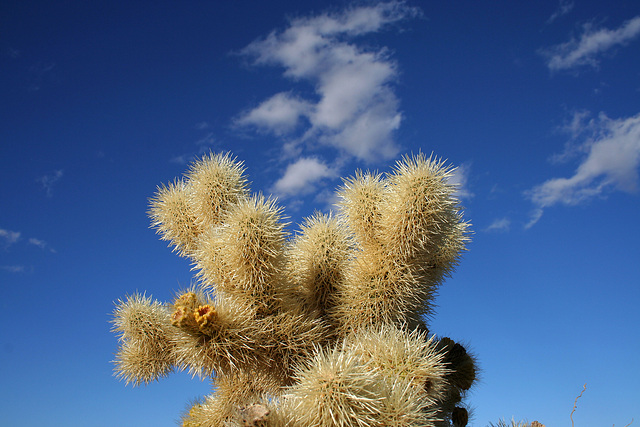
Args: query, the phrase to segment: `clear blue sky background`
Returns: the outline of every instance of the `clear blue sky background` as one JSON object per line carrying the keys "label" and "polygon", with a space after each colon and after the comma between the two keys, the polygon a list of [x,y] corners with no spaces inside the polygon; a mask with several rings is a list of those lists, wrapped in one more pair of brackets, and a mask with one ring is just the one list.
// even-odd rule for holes
{"label": "clear blue sky background", "polygon": [[190,264],[172,253],[148,226],[147,202],[158,186],[181,174],[193,157],[208,151],[230,151],[245,161],[254,190],[277,194],[294,224],[316,209],[329,210],[336,185],[359,168],[386,171],[403,153],[433,152],[460,167],[455,178],[475,235],[458,269],[441,289],[432,331],[469,344],[482,368],[482,379],[469,396],[474,426],[484,426],[503,417],[543,421],[548,426],[568,426],[575,396],[588,384],[573,417],[578,426],[624,425],[640,418],[640,289],[640,204],[638,175],[640,159],[640,1],[419,1],[395,2],[200,0],[170,1],[3,1],[0,10],[0,420],[2,426],[173,426],[190,400],[208,393],[210,385],[180,373],[143,388],[126,387],[112,376],[112,359],[118,345],[109,324],[114,301],[139,289],[165,302],[191,281]]}

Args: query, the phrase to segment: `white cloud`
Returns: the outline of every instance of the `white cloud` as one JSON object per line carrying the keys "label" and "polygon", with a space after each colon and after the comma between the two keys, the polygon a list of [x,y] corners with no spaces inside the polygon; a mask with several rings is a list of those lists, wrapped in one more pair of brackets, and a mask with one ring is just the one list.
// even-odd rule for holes
{"label": "white cloud", "polygon": [[240,117],[235,123],[239,125],[252,125],[264,130],[271,131],[277,135],[281,135],[293,131],[298,125],[301,117],[309,114],[310,106],[307,102],[299,99],[293,96],[289,93],[278,93],[267,100],[262,102],[259,106]]}
{"label": "white cloud", "polygon": [[454,170],[452,176],[448,179],[448,183],[456,186],[457,187],[456,191],[454,195],[460,199],[468,199],[473,197],[473,193],[471,193],[468,187],[468,183],[471,167],[470,163],[463,163]]}
{"label": "white cloud", "polygon": [[42,249],[46,248],[46,242],[43,241],[35,238],[31,238],[27,241],[29,241],[29,243]]}
{"label": "white cloud", "polygon": [[17,242],[20,238],[21,234],[20,232],[2,229],[0,229],[0,241],[4,244],[5,248],[10,246]]}
{"label": "white cloud", "polygon": [[[11,246],[22,240],[22,234],[21,232],[3,229],[0,229],[0,247],[7,249]],[[45,241],[35,238],[29,238],[26,242],[30,245],[36,246],[42,249],[47,249],[54,254],[56,251],[50,247]]]}
{"label": "white cloud", "polygon": [[551,24],[553,22],[557,19],[569,13],[573,9],[575,5],[572,0],[560,0],[558,8],[550,17],[547,21],[547,24]]}
{"label": "white cloud", "polygon": [[53,186],[62,178],[63,174],[63,170],[55,170],[52,174],[43,176],[37,180],[42,186],[46,193],[47,197],[52,197],[53,193]]}
{"label": "white cloud", "polygon": [[22,273],[26,271],[26,267],[22,265],[2,265],[1,267],[0,265],[0,269],[13,273]]}
{"label": "white cloud", "polygon": [[590,127],[593,122],[591,118],[590,119],[591,114],[589,111],[583,110],[573,112],[571,120],[566,123],[561,128],[562,131],[571,135],[572,139],[574,139],[581,135],[586,130]]}
{"label": "white cloud", "polygon": [[302,194],[306,194],[313,191],[317,182],[325,178],[332,178],[336,176],[336,173],[324,163],[316,158],[301,158],[287,167],[283,177],[276,182],[273,187],[273,191],[277,194],[283,196],[288,196]]}
{"label": "white cloud", "polygon": [[523,227],[526,229],[528,229],[532,227],[540,220],[544,212],[545,211],[541,208],[536,208],[531,213],[529,222]]}
{"label": "white cloud", "polygon": [[579,151],[584,152],[584,157],[573,175],[567,178],[553,178],[535,187],[526,193],[527,197],[531,199],[537,208],[532,219],[534,224],[540,217],[543,209],[557,204],[574,205],[615,190],[630,192],[637,191],[639,178],[638,169],[640,165],[640,114],[627,118],[614,120],[601,113],[597,120],[590,121],[588,126],[589,136],[579,145]]}
{"label": "white cloud", "polygon": [[624,45],[640,35],[640,16],[638,16],[624,23],[618,28],[613,30],[607,29],[594,29],[592,25],[585,25],[584,30],[578,40],[574,38],[569,41],[541,51],[542,54],[547,57],[547,65],[550,70],[554,71],[574,68],[586,65],[593,66],[598,66],[597,56],[610,49],[618,45]]}
{"label": "white cloud", "polygon": [[56,253],[56,250],[50,247],[45,241],[35,238],[29,238],[28,241],[29,244],[39,247],[41,249],[50,251],[52,253]]}
{"label": "white cloud", "polygon": [[572,112],[570,119],[556,129],[558,133],[562,134],[569,135],[570,139],[566,142],[563,151],[558,153],[554,153],[549,159],[551,163],[556,164],[565,163],[577,156],[587,154],[589,147],[580,141],[580,137],[586,134],[597,132],[598,126],[597,121],[593,119],[592,115],[589,111],[581,110]]}
{"label": "white cloud", "polygon": [[511,220],[505,217],[506,218],[502,218],[494,220],[486,229],[485,227],[485,231],[490,232],[505,232],[509,230],[511,225]]}
{"label": "white cloud", "polygon": [[372,162],[378,159],[389,159],[395,157],[398,153],[398,147],[390,137],[389,133],[399,128],[401,121],[401,115],[394,110],[390,111],[391,104],[385,102],[381,102],[375,105],[371,105],[369,109],[358,116],[336,132],[324,132],[319,139],[323,142],[341,149],[350,155],[362,160]]}
{"label": "white cloud", "polygon": [[[370,162],[394,157],[399,151],[392,134],[400,125],[402,116],[398,109],[398,101],[391,86],[397,77],[396,65],[385,50],[365,50],[353,43],[355,37],[380,30],[387,25],[418,14],[417,10],[398,0],[367,6],[352,8],[337,14],[322,14],[314,17],[294,19],[284,31],[270,33],[267,37],[253,42],[240,52],[253,59],[255,65],[272,65],[284,67],[284,77],[312,84],[316,97],[306,100],[287,94],[277,94],[237,119],[238,124],[250,124],[280,136],[299,130],[299,141],[324,143],[337,148],[344,154]],[[302,117],[308,119],[306,128],[298,129]]]}
{"label": "white cloud", "polygon": [[394,64],[385,59],[383,55],[370,53],[360,52],[353,46],[334,47],[332,67],[321,75],[317,91],[321,97],[311,118],[314,125],[334,129],[343,128],[345,124],[370,108],[380,103],[396,107],[395,97],[386,84],[394,77],[396,73]]}

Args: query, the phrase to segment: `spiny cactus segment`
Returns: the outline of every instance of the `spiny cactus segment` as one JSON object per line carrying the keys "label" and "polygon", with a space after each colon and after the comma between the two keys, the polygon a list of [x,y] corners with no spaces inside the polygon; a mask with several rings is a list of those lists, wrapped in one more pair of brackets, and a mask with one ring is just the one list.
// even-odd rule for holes
{"label": "spiny cactus segment", "polygon": [[338,189],[339,207],[336,214],[317,213],[306,219],[296,234],[290,236],[281,209],[273,199],[251,194],[243,164],[228,154],[212,154],[195,161],[183,177],[157,189],[148,209],[152,225],[179,255],[191,259],[197,282],[166,305],[139,293],[117,302],[113,322],[120,344],[115,362],[117,375],[133,385],[146,384],[179,369],[212,380],[215,392],[192,405],[182,418],[183,427],[253,426],[290,427],[459,426],[467,425],[468,413],[461,401],[476,379],[476,362],[463,346],[448,338],[437,339],[430,334],[424,319],[433,312],[433,301],[438,288],[455,267],[470,235],[450,180],[453,169],[441,160],[421,154],[404,158],[386,175],[358,172]]}

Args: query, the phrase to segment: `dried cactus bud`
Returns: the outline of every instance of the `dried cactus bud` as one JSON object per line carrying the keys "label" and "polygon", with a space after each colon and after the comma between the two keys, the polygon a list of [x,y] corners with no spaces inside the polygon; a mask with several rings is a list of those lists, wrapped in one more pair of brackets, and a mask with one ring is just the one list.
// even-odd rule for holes
{"label": "dried cactus bud", "polygon": [[192,333],[196,332],[199,329],[194,316],[194,312],[183,307],[176,308],[171,317],[171,321],[172,325]]}
{"label": "dried cactus bud", "polygon": [[176,308],[171,317],[171,321],[172,325],[178,327],[182,327],[186,317],[186,313],[184,309],[179,307],[180,308]]}
{"label": "dried cactus bud", "polygon": [[444,363],[448,366],[450,372],[446,377],[449,382],[456,387],[462,390],[468,390],[473,384],[476,378],[476,372],[475,363],[473,359],[467,352],[465,348],[460,344],[455,342],[449,338],[445,337],[439,341],[438,348],[445,353]]}
{"label": "dried cactus bud", "polygon": [[264,421],[266,421],[271,411],[266,406],[259,404],[254,404],[248,406],[241,409],[242,421],[244,427],[255,427],[262,426]]}
{"label": "dried cactus bud", "polygon": [[455,343],[453,340],[448,337],[442,337],[438,343],[438,347],[439,349],[447,351],[448,348],[452,347]]}
{"label": "dried cactus bud", "polygon": [[185,292],[176,299],[173,304],[174,310],[171,316],[171,321],[172,325],[189,331],[194,331],[198,330],[198,326],[195,320],[194,314],[194,310],[198,307],[199,303],[197,295],[193,292]]}
{"label": "dried cactus bud", "polygon": [[217,314],[215,310],[212,306],[207,304],[198,307],[193,313],[194,317],[199,329],[203,332],[207,332],[214,324],[214,323],[218,318]]}
{"label": "dried cactus bud", "polygon": [[193,310],[199,305],[197,295],[193,292],[186,292],[179,296],[174,303],[174,307],[183,307],[189,310]]}
{"label": "dried cactus bud", "polygon": [[468,355],[466,355],[465,360],[461,363],[458,366],[455,373],[452,377],[452,382],[462,390],[469,390],[473,384],[476,378],[476,372],[475,365],[472,358]]}
{"label": "dried cactus bud", "polygon": [[468,412],[465,408],[459,407],[455,407],[453,411],[451,416],[453,425],[456,427],[464,427],[467,425],[468,421]]}
{"label": "dried cactus bud", "polygon": [[473,360],[462,345],[455,343],[449,350],[445,359],[452,371],[449,376],[449,382],[463,390],[468,390],[472,385],[475,380],[475,368]]}
{"label": "dried cactus bud", "polygon": [[449,349],[446,358],[446,362],[451,364],[454,367],[462,363],[467,355],[467,353],[464,347],[458,343],[454,343]]}

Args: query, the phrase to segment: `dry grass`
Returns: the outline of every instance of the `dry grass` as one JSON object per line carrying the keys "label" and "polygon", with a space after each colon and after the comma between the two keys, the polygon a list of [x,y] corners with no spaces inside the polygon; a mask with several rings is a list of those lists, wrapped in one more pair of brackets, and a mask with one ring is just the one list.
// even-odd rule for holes
{"label": "dry grass", "polygon": [[[500,419],[496,424],[490,423],[488,427],[545,427],[544,425],[537,421],[530,423],[523,421],[516,421],[513,419],[509,422]],[[572,427],[574,427],[574,423],[573,416],[577,408],[577,402],[582,396],[586,389],[587,384],[585,383],[582,390],[579,395],[575,398],[574,403],[572,410],[570,414],[571,423]],[[631,422],[623,427],[629,427],[633,423],[634,419],[632,418]],[[615,427],[615,424],[612,426]]]}

